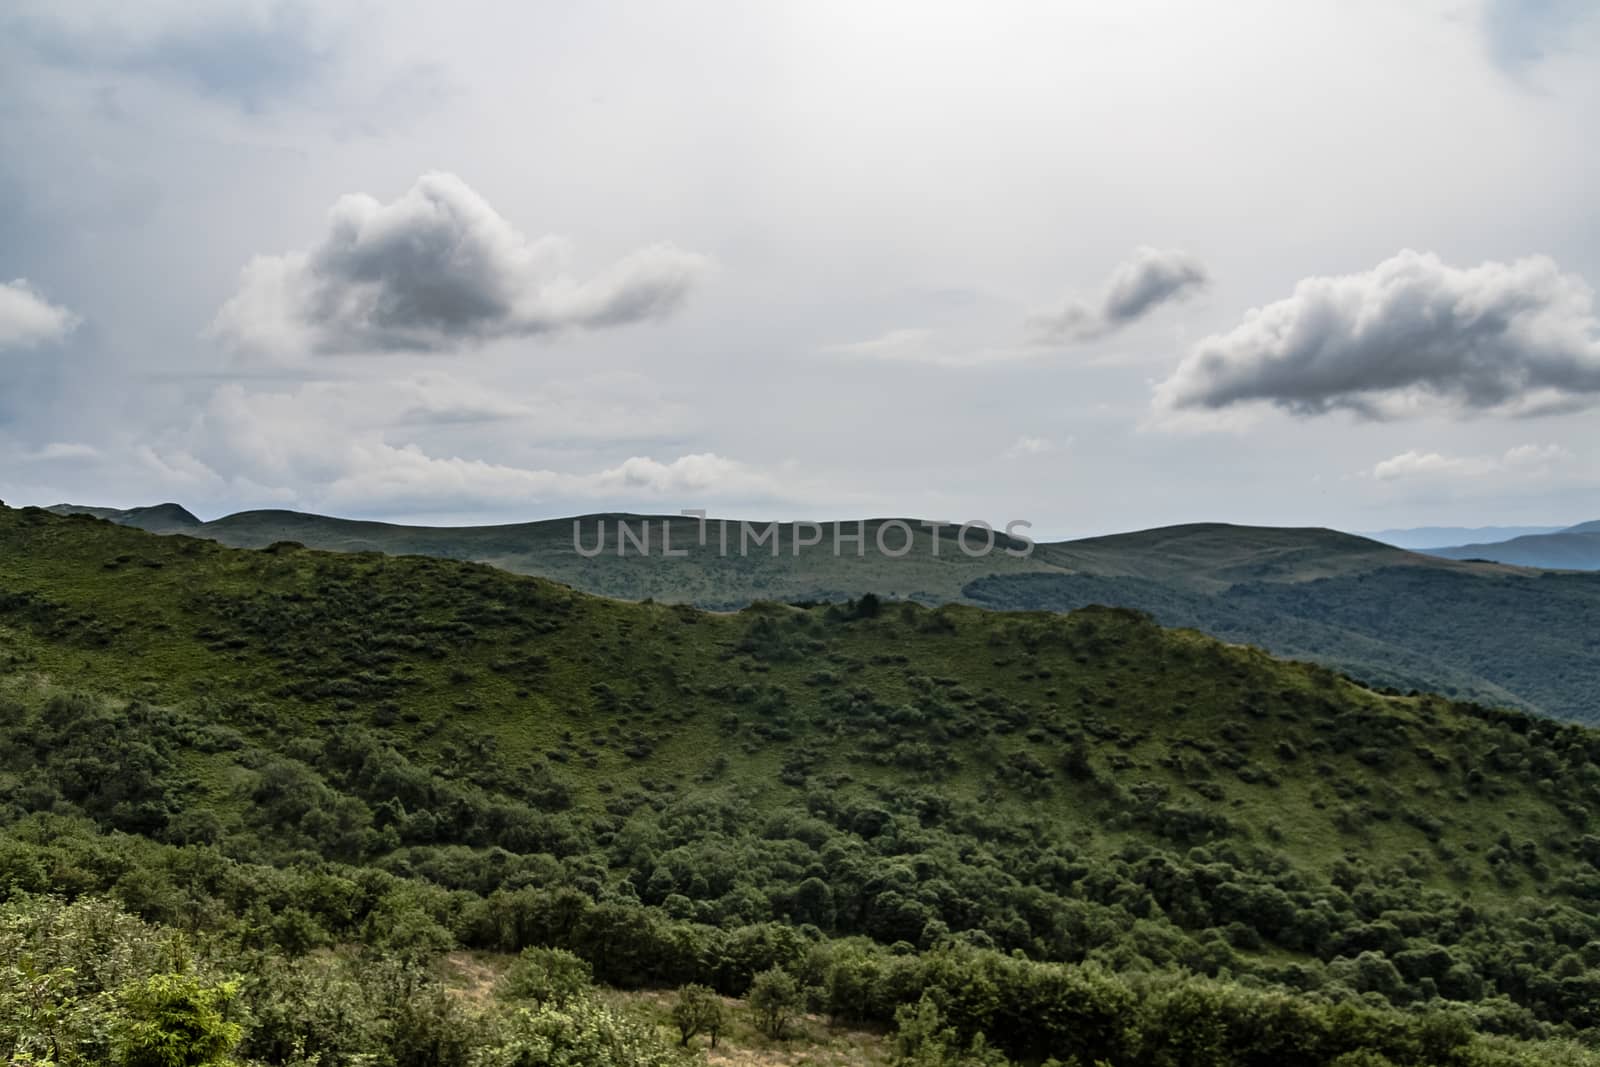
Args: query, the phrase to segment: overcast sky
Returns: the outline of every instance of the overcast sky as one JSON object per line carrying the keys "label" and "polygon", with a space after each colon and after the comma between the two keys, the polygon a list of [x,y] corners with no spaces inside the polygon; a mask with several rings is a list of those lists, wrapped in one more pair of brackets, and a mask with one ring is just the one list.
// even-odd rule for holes
{"label": "overcast sky", "polygon": [[508,4],[90,3],[12,0],[0,15],[0,490],[7,503],[183,504],[205,517],[261,506],[427,522],[510,521],[616,508],[816,519],[869,515],[1032,521],[1037,535],[1076,535],[1199,520],[1369,529],[1424,524],[1552,524],[1600,518],[1600,309],[1600,19],[1584,1],[1414,3],[586,3]]}

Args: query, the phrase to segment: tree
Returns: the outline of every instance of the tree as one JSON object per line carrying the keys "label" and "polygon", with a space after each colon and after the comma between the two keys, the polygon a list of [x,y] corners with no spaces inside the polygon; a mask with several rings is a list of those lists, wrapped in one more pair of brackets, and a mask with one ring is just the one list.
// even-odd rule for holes
{"label": "tree", "polygon": [[592,972],[589,964],[572,953],[561,949],[531,947],[524,950],[506,975],[501,988],[502,995],[512,999],[527,999],[543,1004],[563,1005],[583,995],[593,983]]}
{"label": "tree", "polygon": [[225,1062],[225,1057],[239,1040],[243,1031],[239,1024],[227,1021],[224,1012],[236,996],[237,986],[230,981],[207,987],[193,974],[157,974],[125,986],[119,996],[123,1017],[118,1021],[114,1045],[118,1067],[204,1067]]}
{"label": "tree", "polygon": [[955,1029],[946,1025],[931,995],[925,991],[917,1005],[903,1004],[896,1010],[895,1067],[1004,1067],[1009,1061],[996,1050],[990,1048],[983,1034],[978,1032],[966,1047],[962,1045]]}
{"label": "tree", "polygon": [[780,967],[773,967],[756,975],[747,994],[748,1005],[755,1016],[757,1028],[770,1039],[781,1040],[794,1016],[798,1014],[802,1004],[801,990],[795,979]]}
{"label": "tree", "polygon": [[702,1032],[710,1035],[712,1048],[716,1047],[720,1031],[724,1023],[722,1003],[708,987],[697,984],[691,984],[680,989],[671,1012],[671,1017],[680,1034],[680,1045],[686,1047],[694,1036]]}

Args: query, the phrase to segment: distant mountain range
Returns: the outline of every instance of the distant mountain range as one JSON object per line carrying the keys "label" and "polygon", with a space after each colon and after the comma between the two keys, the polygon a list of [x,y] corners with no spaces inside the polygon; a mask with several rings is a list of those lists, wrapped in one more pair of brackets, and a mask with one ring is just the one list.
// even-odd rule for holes
{"label": "distant mountain range", "polygon": [[1591,521],[1552,532],[1516,536],[1505,540],[1425,549],[1429,554],[1452,559],[1485,559],[1519,566],[1551,569],[1600,570],[1600,521]]}
{"label": "distant mountain range", "polygon": [[[182,533],[244,548],[266,548],[283,541],[333,551],[433,556],[482,562],[619,599],[679,602],[726,610],[757,601],[841,601],[869,594],[930,604],[960,602],[1001,610],[1063,611],[1095,603],[1145,610],[1165,625],[1191,627],[1282,655],[1325,663],[1375,685],[1436,690],[1456,697],[1522,707],[1569,719],[1600,722],[1600,574],[1540,571],[1490,561],[1476,548],[1460,559],[1408,551],[1355,535],[1319,528],[1290,529],[1196,524],[1033,546],[998,538],[992,551],[971,557],[962,551],[954,526],[935,533],[908,520],[864,519],[858,552],[856,522],[776,525],[708,522],[702,542],[699,520],[679,516],[597,515],[496,526],[436,528],[350,520],[277,510],[243,512],[205,523],[175,503],[124,511],[61,505],[51,511],[86,514],[158,533]],[[633,536],[618,554],[620,522]],[[967,547],[981,547],[983,538],[972,534]]]}
{"label": "distant mountain range", "polygon": [[1449,526],[1426,526],[1375,531],[1357,531],[1358,535],[1400,548],[1423,551],[1445,545],[1463,545],[1471,543],[1493,543],[1524,536],[1558,532],[1565,526],[1493,526],[1471,527]]}

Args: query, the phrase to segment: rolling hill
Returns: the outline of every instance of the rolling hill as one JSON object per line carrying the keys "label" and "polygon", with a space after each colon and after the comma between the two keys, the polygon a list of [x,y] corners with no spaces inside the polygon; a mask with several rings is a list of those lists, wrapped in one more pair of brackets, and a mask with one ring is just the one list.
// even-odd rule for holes
{"label": "rolling hill", "polygon": [[[1112,1063],[1590,1065],[1595,1057],[1559,1038],[1600,1036],[1598,943],[1600,733],[1433,696],[1377,692],[1331,673],[1105,607],[1059,614],[855,601],[806,607],[761,602],[736,614],[596,598],[548,581],[454,560],[276,547],[252,552],[31,509],[0,511],[0,938],[63,921],[32,893],[75,899],[108,893],[146,924],[199,932],[204,974],[244,971],[246,1049],[272,1063],[278,1047],[354,1063],[351,1041],[395,1042],[479,1025],[435,985],[426,964],[454,948],[501,953],[548,945],[578,953],[601,980],[620,986],[702,984],[738,996],[774,964],[801,978],[820,1010],[885,1025],[911,1008],[1024,1063],[1069,1056]],[[91,911],[86,935],[41,942],[59,952],[124,926]]]}
{"label": "rolling hill", "polygon": [[[1499,564],[1447,559],[1406,551],[1338,531],[1193,524],[1089,539],[1039,544],[1025,557],[1008,553],[1002,539],[992,551],[972,558],[960,550],[955,527],[941,529],[936,555],[932,530],[908,522],[913,539],[905,555],[888,559],[876,549],[881,532],[890,551],[899,551],[903,535],[888,518],[864,521],[864,556],[846,541],[835,556],[834,536],[855,534],[856,523],[821,524],[818,544],[794,550],[796,525],[780,524],[776,541],[741,545],[742,527],[730,519],[726,554],[717,520],[711,520],[702,546],[699,521],[679,516],[597,515],[503,526],[436,528],[347,520],[287,511],[250,511],[202,523],[172,504],[104,516],[123,524],[207,538],[236,547],[261,548],[287,541],[325,550],[431,556],[474,561],[554,580],[597,595],[733,610],[757,601],[841,601],[867,593],[930,605],[961,602],[997,610],[1069,610],[1091,604],[1133,607],[1167,625],[1197,628],[1224,639],[1328,665],[1377,685],[1420,689],[1592,723],[1600,717],[1600,583],[1600,575],[1550,574]],[[617,536],[617,522],[653,531],[649,555]],[[580,544],[592,552],[604,523],[604,550],[590,559],[574,549],[574,523]],[[662,527],[682,556],[663,556]]]}
{"label": "rolling hill", "polygon": [[1457,560],[1484,559],[1525,567],[1591,571],[1600,569],[1600,521],[1579,524],[1556,532],[1521,536],[1501,541],[1424,549],[1428,554]]}

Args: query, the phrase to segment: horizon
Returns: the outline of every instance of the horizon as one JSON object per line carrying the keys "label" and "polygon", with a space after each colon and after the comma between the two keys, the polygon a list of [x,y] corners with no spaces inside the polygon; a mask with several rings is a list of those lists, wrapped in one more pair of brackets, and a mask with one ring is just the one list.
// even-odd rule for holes
{"label": "horizon", "polygon": [[[106,508],[123,511],[175,506],[204,525],[243,514],[279,512],[333,520],[440,529],[528,525],[607,516],[693,521],[695,516],[669,511],[604,510],[528,517],[484,520],[439,521],[439,516],[422,515],[407,517],[332,514],[282,507],[258,507],[219,512],[210,516],[176,500],[123,506],[62,500],[49,504],[6,501],[7,506],[56,508]],[[1579,519],[1572,522],[1505,525],[1464,525],[1431,523],[1408,527],[1392,527],[1380,530],[1360,530],[1325,524],[1248,523],[1219,519],[1195,519],[1147,527],[1106,529],[1085,533],[1060,533],[1032,528],[1025,531],[1035,543],[1058,543],[1194,526],[1227,526],[1247,529],[1324,530],[1377,540],[1383,535],[1419,534],[1435,530],[1463,533],[1503,533],[1502,541],[1526,535],[1526,531],[1561,532],[1596,520]],[[888,514],[839,517],[757,516],[707,512],[706,521],[758,524],[808,523],[822,525],[898,520],[914,522],[932,521],[922,517]],[[1449,546],[1442,542],[1437,545],[1395,546],[1404,548]],[[946,520],[947,525],[959,526],[963,520]],[[1005,523],[991,522],[998,533]]]}

